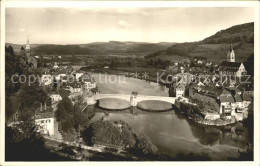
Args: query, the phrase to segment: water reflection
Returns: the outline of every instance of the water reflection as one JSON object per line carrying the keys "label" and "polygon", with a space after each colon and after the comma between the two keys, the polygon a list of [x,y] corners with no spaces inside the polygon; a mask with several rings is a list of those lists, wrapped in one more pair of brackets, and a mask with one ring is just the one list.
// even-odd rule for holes
{"label": "water reflection", "polygon": [[[144,111],[136,107],[132,107],[122,111],[109,111],[109,118],[112,120],[122,120],[128,123],[136,132],[145,134],[149,137],[153,144],[155,144],[159,150],[159,152],[173,157],[180,153],[195,153],[199,154],[206,151],[213,160],[227,160],[228,157],[236,157],[238,153],[238,148],[244,148],[249,141],[248,135],[248,128],[245,127],[240,123],[223,127],[218,127],[201,125],[196,123],[192,120],[187,118],[182,114],[174,110],[172,110],[165,112],[152,112]],[[126,94],[130,93],[134,90],[143,95],[153,95],[168,96],[168,88],[154,83],[150,83],[136,79],[126,78],[127,85],[123,85],[97,84],[101,90],[101,93],[117,93]],[[86,109],[89,110],[94,110],[96,113],[92,120],[94,121],[104,116],[104,110],[93,106]]]}

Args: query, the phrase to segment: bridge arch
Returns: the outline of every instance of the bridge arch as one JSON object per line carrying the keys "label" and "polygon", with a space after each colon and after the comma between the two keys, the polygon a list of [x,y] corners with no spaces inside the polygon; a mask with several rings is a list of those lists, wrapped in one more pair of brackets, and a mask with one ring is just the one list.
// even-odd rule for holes
{"label": "bridge arch", "polygon": [[147,101],[152,100],[168,102],[168,103],[175,104],[175,99],[177,98],[173,97],[156,96],[137,95],[137,96],[130,95],[116,94],[96,94],[95,96],[95,100],[97,100],[109,98],[120,99],[125,100],[129,102],[130,102],[131,106],[136,106],[137,104],[138,103],[142,101]]}
{"label": "bridge arch", "polygon": [[99,94],[95,95],[95,100],[106,99],[120,99],[130,102],[130,99],[131,95],[127,95],[115,94]]}
{"label": "bridge arch", "polygon": [[142,95],[138,96],[137,101],[137,103],[144,101],[154,101],[152,100],[167,102],[173,104],[175,104],[175,99],[174,97],[170,97],[156,96],[140,96]]}

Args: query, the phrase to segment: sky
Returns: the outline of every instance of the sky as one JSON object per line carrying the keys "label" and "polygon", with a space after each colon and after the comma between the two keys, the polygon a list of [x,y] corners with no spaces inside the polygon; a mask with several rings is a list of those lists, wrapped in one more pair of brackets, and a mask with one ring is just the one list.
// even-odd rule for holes
{"label": "sky", "polygon": [[31,44],[82,44],[94,42],[122,41],[151,42],[155,43],[160,42],[187,42],[198,41],[210,36],[223,29],[229,28],[234,25],[253,22],[254,18],[254,13],[253,8],[239,7],[208,7],[200,8],[196,7],[190,8],[181,7],[161,8],[154,8],[6,8],[6,28],[5,30],[7,43],[21,44],[25,44],[28,36]]}

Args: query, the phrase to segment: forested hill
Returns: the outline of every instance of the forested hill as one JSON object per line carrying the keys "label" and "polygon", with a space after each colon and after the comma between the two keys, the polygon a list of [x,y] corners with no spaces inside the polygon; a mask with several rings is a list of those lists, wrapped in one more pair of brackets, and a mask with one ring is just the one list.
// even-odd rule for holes
{"label": "forested hill", "polygon": [[253,44],[254,42],[254,23],[252,22],[253,23],[249,23],[233,26],[227,29],[223,30],[222,30],[211,36],[203,40],[202,43],[208,44],[212,44],[231,43],[235,43],[240,42]]}
{"label": "forested hill", "polygon": [[182,43],[178,43],[173,45],[162,51],[157,52],[147,55],[146,58],[153,58],[173,60],[180,60],[184,57],[188,57],[201,56],[214,61],[219,61],[225,59],[227,51],[231,44],[231,42],[235,51],[237,60],[242,61],[244,60],[252,54],[254,49],[254,23],[245,23],[247,24],[236,25],[231,27],[224,30],[221,30],[215,34],[201,41],[196,42]]}
{"label": "forested hill", "polygon": [[[174,44],[174,43],[165,42],[157,43],[135,42],[126,42],[110,41],[108,42],[98,42],[86,44],[64,45],[45,44],[41,45],[36,45],[32,44],[31,46],[33,55],[34,54],[41,54],[41,53],[49,55],[53,54],[60,55],[74,55],[101,54],[118,54],[122,53],[129,54],[147,54],[158,51],[159,50],[163,50]],[[21,47],[23,45],[8,44],[8,43],[5,45],[11,45],[17,52]]]}

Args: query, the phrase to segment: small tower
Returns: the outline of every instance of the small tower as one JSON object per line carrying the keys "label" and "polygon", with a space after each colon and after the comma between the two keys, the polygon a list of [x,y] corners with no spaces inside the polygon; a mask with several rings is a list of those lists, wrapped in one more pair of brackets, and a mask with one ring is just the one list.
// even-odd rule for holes
{"label": "small tower", "polygon": [[232,47],[232,45],[230,45],[230,48],[227,54],[227,61],[230,62],[235,62],[235,55],[234,51]]}
{"label": "small tower", "polygon": [[180,67],[181,73],[184,73],[184,68],[182,66]]}
{"label": "small tower", "polygon": [[31,50],[30,50],[29,37],[27,35],[27,43],[25,49],[26,55],[28,59],[30,56]]}

